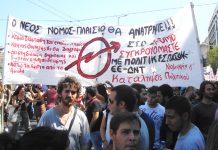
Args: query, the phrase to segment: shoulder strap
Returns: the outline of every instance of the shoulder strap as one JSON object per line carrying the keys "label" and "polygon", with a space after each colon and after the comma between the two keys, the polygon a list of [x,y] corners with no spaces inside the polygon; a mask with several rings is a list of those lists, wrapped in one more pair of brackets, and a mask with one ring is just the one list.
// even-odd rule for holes
{"label": "shoulder strap", "polygon": [[106,111],[106,115],[105,124],[105,131],[107,127],[107,124],[108,116],[110,111],[107,107]]}
{"label": "shoulder strap", "polygon": [[69,133],[71,129],[74,122],[77,111],[77,107],[75,107],[75,109],[73,117],[70,123],[70,125],[68,129],[68,133]]}

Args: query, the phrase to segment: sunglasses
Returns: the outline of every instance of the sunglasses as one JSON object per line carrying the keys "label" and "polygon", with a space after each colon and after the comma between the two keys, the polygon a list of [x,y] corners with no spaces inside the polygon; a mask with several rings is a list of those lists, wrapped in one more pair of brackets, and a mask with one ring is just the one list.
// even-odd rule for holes
{"label": "sunglasses", "polygon": [[65,90],[65,92],[66,94],[71,93],[73,95],[77,93],[77,91],[69,90]]}

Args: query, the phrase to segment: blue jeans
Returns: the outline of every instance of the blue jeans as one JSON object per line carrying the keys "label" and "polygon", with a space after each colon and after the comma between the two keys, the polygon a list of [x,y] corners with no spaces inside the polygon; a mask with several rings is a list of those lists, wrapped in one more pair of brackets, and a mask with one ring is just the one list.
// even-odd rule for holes
{"label": "blue jeans", "polygon": [[96,132],[91,132],[90,134],[92,143],[95,149],[96,150],[102,150],[102,143],[100,135],[100,131],[94,131]]}

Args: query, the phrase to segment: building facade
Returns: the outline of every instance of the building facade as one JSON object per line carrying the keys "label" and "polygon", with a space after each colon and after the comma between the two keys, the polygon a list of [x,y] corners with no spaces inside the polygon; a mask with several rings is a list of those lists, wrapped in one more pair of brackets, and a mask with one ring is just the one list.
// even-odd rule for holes
{"label": "building facade", "polygon": [[218,45],[218,5],[217,5],[214,11],[211,19],[210,22],[208,29],[208,35],[209,45]]}
{"label": "building facade", "polygon": [[203,62],[203,66],[205,67],[207,63],[207,55],[209,48],[210,48],[208,42],[209,44],[208,37],[200,44],[200,48]]}

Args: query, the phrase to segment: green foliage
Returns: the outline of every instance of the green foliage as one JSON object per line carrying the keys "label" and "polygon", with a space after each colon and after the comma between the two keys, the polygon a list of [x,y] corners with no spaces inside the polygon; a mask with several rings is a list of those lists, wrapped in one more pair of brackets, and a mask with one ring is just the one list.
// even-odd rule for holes
{"label": "green foliage", "polygon": [[211,50],[210,48],[207,54],[207,64],[210,65],[212,66],[210,67],[212,67],[214,71],[216,71],[218,67],[218,46],[213,46],[213,47]]}

